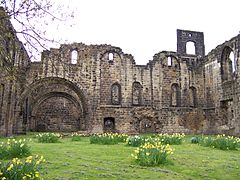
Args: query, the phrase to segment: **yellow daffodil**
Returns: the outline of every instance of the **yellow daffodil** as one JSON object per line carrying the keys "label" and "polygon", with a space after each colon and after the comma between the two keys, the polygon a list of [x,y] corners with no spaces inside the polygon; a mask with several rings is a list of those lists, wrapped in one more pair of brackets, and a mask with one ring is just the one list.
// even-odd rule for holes
{"label": "yellow daffodil", "polygon": [[7,169],[7,171],[9,171],[13,168],[13,164],[11,164]]}

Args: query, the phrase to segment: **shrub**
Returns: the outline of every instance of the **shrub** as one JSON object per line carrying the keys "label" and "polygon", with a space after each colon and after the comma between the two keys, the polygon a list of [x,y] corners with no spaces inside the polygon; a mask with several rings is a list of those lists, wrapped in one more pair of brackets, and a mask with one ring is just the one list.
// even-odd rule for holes
{"label": "shrub", "polygon": [[163,164],[166,160],[168,155],[173,154],[173,151],[168,144],[166,145],[164,145],[158,142],[154,143],[150,143],[148,142],[136,149],[132,155],[135,159],[138,164],[142,166],[155,166],[161,164]]}
{"label": "shrub", "polygon": [[199,144],[203,146],[215,148],[223,150],[237,150],[237,149],[240,144],[240,138],[235,137],[231,136],[225,136],[224,134],[222,135],[217,135],[217,137],[208,137],[202,138]]}
{"label": "shrub", "polygon": [[109,144],[107,145],[118,144],[119,142],[123,142],[126,141],[127,137],[128,136],[124,134],[110,133],[106,133],[102,134],[95,134],[91,136],[90,137],[90,143],[93,144]]}
{"label": "shrub", "polygon": [[27,143],[25,139],[21,139],[17,141],[18,140],[12,139],[8,139],[7,142],[2,142],[0,145],[0,159],[9,159],[19,157],[19,158],[29,156],[31,153],[30,148]]}
{"label": "shrub", "polygon": [[37,156],[35,157],[30,156],[26,158],[25,161],[21,161],[20,159],[16,158],[12,159],[12,161],[8,163],[5,163],[1,164],[0,162],[0,179],[5,180],[3,179],[9,180],[7,179],[18,180],[32,179],[36,180],[41,179],[39,171],[41,167],[40,164],[45,161],[42,156],[40,157]]}
{"label": "shrub", "polygon": [[183,134],[175,133],[171,135],[165,134],[158,134],[157,137],[162,144],[177,145],[181,144],[183,140],[183,138],[186,136]]}
{"label": "shrub", "polygon": [[41,133],[37,135],[36,136],[36,137],[39,143],[55,143],[60,142],[59,140],[61,137],[62,136],[58,133]]}

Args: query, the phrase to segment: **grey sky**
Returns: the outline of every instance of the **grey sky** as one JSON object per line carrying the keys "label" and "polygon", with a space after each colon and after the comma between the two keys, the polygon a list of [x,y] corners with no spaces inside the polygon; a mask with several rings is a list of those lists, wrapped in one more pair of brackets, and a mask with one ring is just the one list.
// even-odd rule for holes
{"label": "grey sky", "polygon": [[109,44],[120,47],[125,53],[132,54],[137,64],[146,64],[152,57],[156,53],[163,50],[176,51],[176,29],[180,29],[200,31],[204,32],[205,40],[206,53],[225,41],[230,39],[238,34],[240,30],[239,12],[240,0],[163,0],[98,0],[61,0],[75,10],[75,17],[73,21],[74,27],[60,27],[56,32],[56,27],[49,27],[48,34],[55,37],[65,39],[71,42],[82,42],[86,44]]}

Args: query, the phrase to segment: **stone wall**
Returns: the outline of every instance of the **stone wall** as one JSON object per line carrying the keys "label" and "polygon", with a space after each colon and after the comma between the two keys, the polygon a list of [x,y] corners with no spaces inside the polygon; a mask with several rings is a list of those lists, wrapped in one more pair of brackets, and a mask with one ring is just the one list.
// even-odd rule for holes
{"label": "stone wall", "polygon": [[[58,49],[50,49],[50,51],[44,51],[42,55],[42,62],[37,64],[33,64],[29,72],[28,81],[31,87],[33,73],[35,76],[35,81],[48,78],[59,78],[72,83],[77,86],[82,93],[78,98],[79,104],[84,104],[86,111],[82,112],[85,124],[79,130],[86,130],[92,132],[103,132],[108,131],[132,133],[162,132],[207,133],[225,133],[236,134],[240,133],[234,125],[240,124],[237,120],[237,107],[234,112],[234,103],[238,103],[234,97],[236,82],[236,78],[228,81],[222,82],[222,67],[225,63],[221,63],[223,50],[227,43],[221,45],[211,52],[206,56],[204,56],[204,44],[203,33],[191,31],[178,30],[178,52],[164,51],[160,52],[154,55],[153,60],[146,65],[136,65],[132,56],[124,53],[120,48],[107,45],[87,45],[80,43],[76,43],[67,45],[63,45]],[[196,54],[186,54],[186,47],[181,48],[181,44],[186,46],[187,41],[195,41]],[[74,50],[77,54],[76,59],[71,58]],[[56,89],[48,90],[57,94],[60,89]],[[238,37],[235,37],[230,41],[234,43]],[[73,132],[77,129],[70,128]],[[51,86],[46,85],[47,89]],[[84,99],[85,103],[81,103]]]}
{"label": "stone wall", "polygon": [[4,11],[3,7],[0,7],[0,66],[0,136],[2,135],[7,136],[11,135],[16,132],[16,126],[19,117],[20,107],[18,106],[18,102],[20,98],[21,94],[25,90],[26,77],[26,73],[30,66],[30,60],[26,51],[22,43],[18,39],[16,35],[13,27],[9,20],[9,18]]}
{"label": "stone wall", "polygon": [[[168,133],[180,132],[187,133],[225,133],[239,135],[240,131],[240,113],[239,109],[240,103],[239,70],[240,35],[218,46],[205,56],[204,37],[202,32],[177,30],[177,52],[167,51],[156,53],[147,65],[136,65],[132,55],[124,53],[120,48],[109,45],[86,45],[82,43],[64,44],[59,47],[43,51],[41,61],[29,63],[29,59],[25,58],[24,63],[19,64],[19,60],[15,61],[17,67],[22,70],[18,77],[22,81],[13,81],[9,82],[3,77],[5,72],[1,72],[0,107],[0,124],[1,134],[6,135],[30,131],[85,131],[94,133],[109,132],[129,133],[133,134],[157,132]],[[195,54],[187,54],[187,42],[195,43]],[[234,59],[229,58],[233,53]]]}

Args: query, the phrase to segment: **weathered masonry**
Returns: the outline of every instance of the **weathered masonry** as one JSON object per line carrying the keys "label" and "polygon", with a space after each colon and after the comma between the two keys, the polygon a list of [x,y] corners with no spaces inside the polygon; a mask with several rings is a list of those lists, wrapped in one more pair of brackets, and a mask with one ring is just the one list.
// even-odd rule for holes
{"label": "weathered masonry", "polygon": [[[87,45],[80,43],[67,44],[42,52],[41,62],[30,62],[24,50],[18,49],[21,54],[25,53],[24,58],[12,59],[14,65],[19,71],[18,78],[9,80],[6,76],[7,72],[0,71],[0,129],[2,135],[9,135],[13,133],[23,133],[27,131],[59,131],[63,132],[78,131],[84,131],[98,133],[109,131],[123,133],[172,132],[195,133],[222,133],[240,135],[240,81],[239,77],[240,51],[240,34],[213,49],[209,54],[205,56],[204,37],[202,32],[182,30],[177,30],[177,52],[163,51],[154,55],[152,60],[146,65],[136,65],[132,55],[126,54],[119,48],[109,45]],[[188,52],[189,45],[194,47],[195,52]],[[3,62],[0,69],[4,69]]]}

